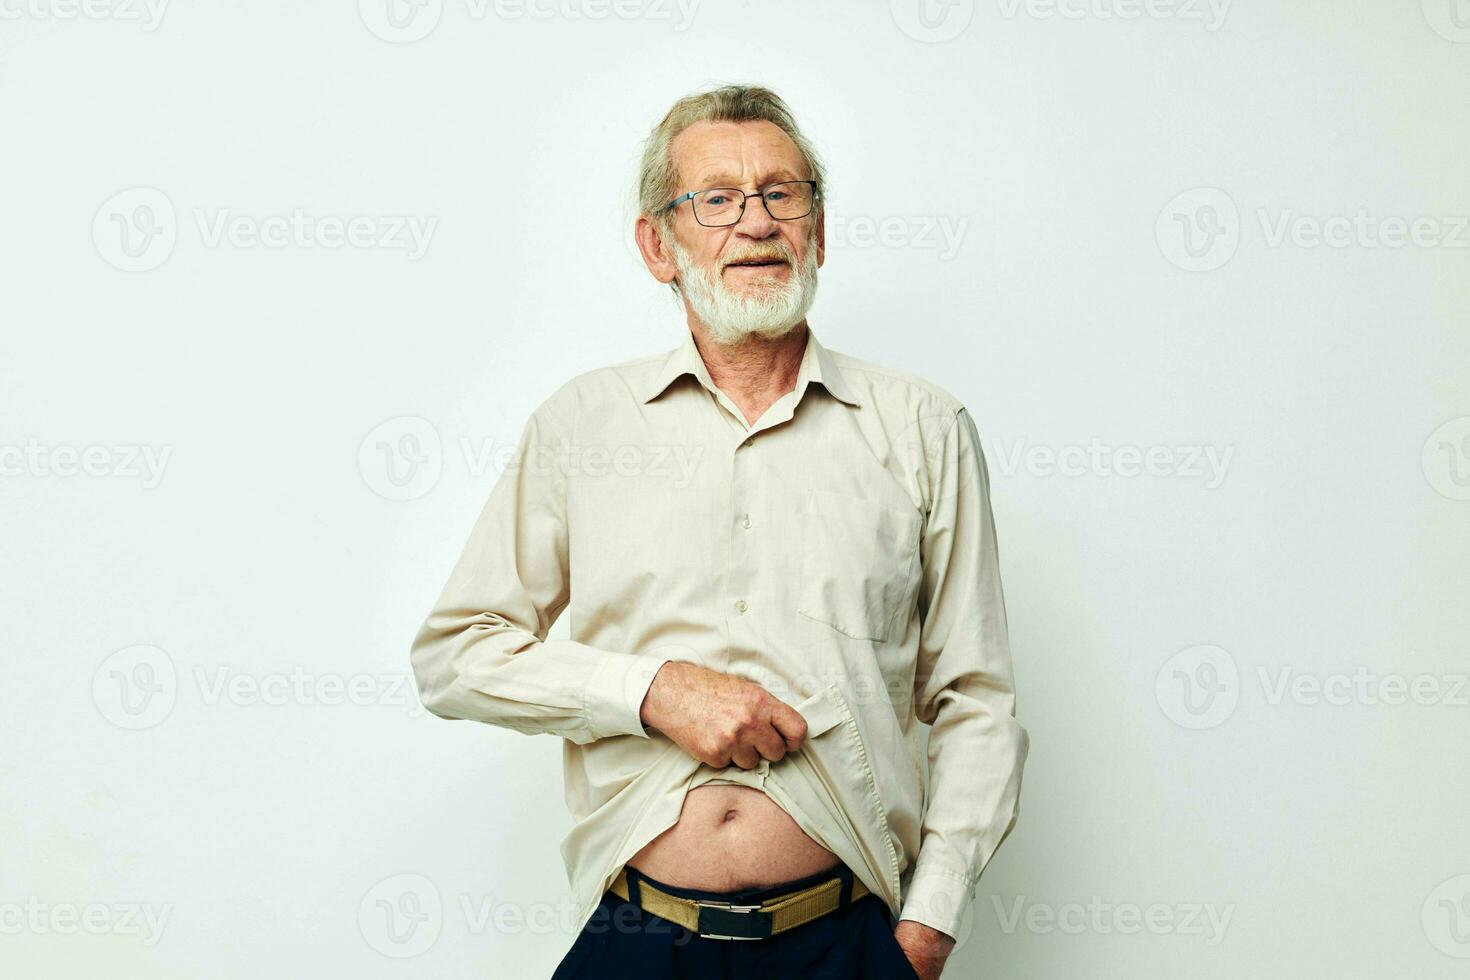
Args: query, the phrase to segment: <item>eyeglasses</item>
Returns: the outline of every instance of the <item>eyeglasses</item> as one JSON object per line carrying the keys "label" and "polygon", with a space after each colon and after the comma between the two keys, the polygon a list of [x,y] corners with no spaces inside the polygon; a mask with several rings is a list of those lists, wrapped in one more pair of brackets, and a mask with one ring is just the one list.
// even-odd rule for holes
{"label": "eyeglasses", "polygon": [[699,224],[709,227],[719,227],[737,224],[742,219],[748,198],[760,198],[771,218],[779,220],[791,220],[804,217],[811,213],[817,194],[817,182],[810,180],[794,180],[775,183],[759,194],[747,194],[737,188],[715,188],[686,193],[665,206],[665,210],[672,209],[687,200],[691,201],[695,219]]}

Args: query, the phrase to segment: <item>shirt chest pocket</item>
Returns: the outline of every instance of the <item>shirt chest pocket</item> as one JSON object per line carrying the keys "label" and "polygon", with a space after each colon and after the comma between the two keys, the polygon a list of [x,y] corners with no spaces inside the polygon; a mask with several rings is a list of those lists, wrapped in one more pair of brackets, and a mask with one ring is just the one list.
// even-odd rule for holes
{"label": "shirt chest pocket", "polygon": [[889,641],[900,615],[912,602],[919,575],[918,545],[922,520],[916,508],[825,490],[809,489],[803,502],[800,522],[802,538],[801,579],[797,612],[855,639]]}

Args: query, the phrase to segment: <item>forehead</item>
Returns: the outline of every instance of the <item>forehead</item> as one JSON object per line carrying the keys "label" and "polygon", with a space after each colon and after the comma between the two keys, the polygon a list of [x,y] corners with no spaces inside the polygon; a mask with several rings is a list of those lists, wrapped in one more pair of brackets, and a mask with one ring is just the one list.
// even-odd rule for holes
{"label": "forehead", "polygon": [[759,184],[773,178],[806,179],[810,176],[801,154],[795,143],[780,127],[766,120],[743,122],[701,122],[692,125],[675,137],[670,146],[671,158],[682,183],[691,186],[703,186],[728,181],[738,184]]}

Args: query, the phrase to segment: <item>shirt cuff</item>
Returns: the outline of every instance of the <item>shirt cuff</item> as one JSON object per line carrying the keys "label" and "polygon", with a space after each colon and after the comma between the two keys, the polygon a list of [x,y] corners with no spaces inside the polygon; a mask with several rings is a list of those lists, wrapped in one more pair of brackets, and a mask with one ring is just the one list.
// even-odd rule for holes
{"label": "shirt cuff", "polygon": [[663,664],[674,658],[668,655],[641,655],[610,651],[600,651],[603,655],[599,664],[588,678],[584,690],[584,703],[588,728],[595,739],[625,734],[648,738],[640,716],[642,704],[657,672]]}
{"label": "shirt cuff", "polygon": [[944,933],[952,938],[958,939],[964,914],[973,897],[974,887],[958,876],[942,871],[925,871],[920,867],[915,872],[901,906],[900,919],[914,920]]}

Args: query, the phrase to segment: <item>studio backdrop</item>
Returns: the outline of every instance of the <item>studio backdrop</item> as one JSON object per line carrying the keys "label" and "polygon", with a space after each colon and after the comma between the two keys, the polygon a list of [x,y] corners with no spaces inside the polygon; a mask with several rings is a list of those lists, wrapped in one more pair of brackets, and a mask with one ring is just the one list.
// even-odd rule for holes
{"label": "studio backdrop", "polygon": [[674,99],[721,81],[766,84],[788,100],[828,166],[827,257],[809,324],[828,347],[932,380],[969,407],[989,465],[1021,721],[1032,738],[1016,827],[982,877],[945,976],[996,978],[1456,978],[1470,968],[1470,741],[1470,165],[1470,10],[1462,0],[906,0],[803,4],[701,0],[361,0],[360,4],[0,1],[0,877],[0,975],[153,977],[547,977],[572,941],[559,739],[432,717],[419,705],[407,652],[533,408],[575,373],[675,348],[687,330],[681,306],[647,274],[631,239],[638,146]]}

